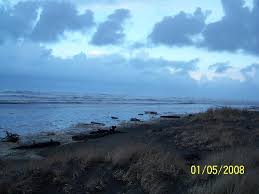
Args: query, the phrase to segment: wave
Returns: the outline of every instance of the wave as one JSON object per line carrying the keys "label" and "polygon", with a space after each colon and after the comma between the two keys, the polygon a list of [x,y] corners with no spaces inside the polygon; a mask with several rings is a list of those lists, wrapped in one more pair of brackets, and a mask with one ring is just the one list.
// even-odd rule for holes
{"label": "wave", "polygon": [[227,101],[221,102],[209,99],[178,98],[176,97],[166,98],[160,98],[140,97],[118,96],[107,94],[84,94],[57,92],[45,92],[23,91],[0,91],[0,104],[130,104],[153,105],[168,105],[172,104],[179,105],[186,105],[205,104],[209,104],[213,105],[220,104],[227,104],[225,105],[234,104],[250,104],[248,103],[233,101]]}

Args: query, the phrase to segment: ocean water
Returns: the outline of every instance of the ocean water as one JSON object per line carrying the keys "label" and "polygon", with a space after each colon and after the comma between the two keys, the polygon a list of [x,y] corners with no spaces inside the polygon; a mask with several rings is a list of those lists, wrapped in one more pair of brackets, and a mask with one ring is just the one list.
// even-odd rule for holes
{"label": "ocean water", "polygon": [[[104,94],[92,95],[65,93],[45,93],[25,91],[16,92],[10,91],[0,92],[0,137],[4,135],[4,131],[6,130],[23,135],[27,135],[35,133],[51,131],[64,131],[79,123],[101,122],[108,126],[117,124],[124,121],[127,121],[131,118],[138,118],[142,120],[146,120],[154,118],[150,115],[137,115],[149,111],[155,111],[159,113],[157,116],[168,114],[183,114],[194,113],[204,111],[211,107],[230,106],[240,108],[247,108],[258,107],[257,103],[246,102],[220,101],[205,99],[175,98],[156,98],[138,97],[116,96]],[[112,116],[118,117],[118,120],[111,119]]]}

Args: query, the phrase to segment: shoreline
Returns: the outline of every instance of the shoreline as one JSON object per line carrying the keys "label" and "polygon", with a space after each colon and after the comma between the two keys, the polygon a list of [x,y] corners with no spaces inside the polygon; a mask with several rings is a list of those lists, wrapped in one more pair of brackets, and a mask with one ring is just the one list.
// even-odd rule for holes
{"label": "shoreline", "polygon": [[[83,140],[79,141],[76,141],[71,138],[74,136],[81,135],[85,135],[90,133],[94,131],[103,130],[109,130],[111,126],[108,126],[102,123],[91,122],[89,123],[78,123],[62,130],[56,131],[46,131],[36,132],[32,134],[24,135],[19,135],[20,139],[19,141],[14,143],[10,142],[0,141],[0,160],[7,158],[14,159],[12,158],[21,159],[25,158],[18,156],[17,158],[16,153],[18,154],[27,152],[32,153],[32,159],[35,158],[35,153],[39,149],[33,150],[35,149],[23,150],[19,151],[12,149],[21,146],[31,145],[35,143],[42,143],[46,142],[47,143],[53,141],[58,142],[62,145],[71,144],[79,142],[83,142]],[[132,129],[134,129],[142,125],[149,125],[161,123],[161,121],[179,120],[191,117],[194,117],[200,114],[202,114],[205,112],[200,112],[196,113],[189,114],[191,113],[179,114],[169,114],[174,118],[165,118],[169,115],[163,114],[158,113],[153,115],[149,115],[150,118],[148,120],[130,121],[131,120],[118,122],[116,126],[118,130],[123,132],[130,133]],[[236,109],[241,111],[245,110],[253,112],[259,112],[259,109],[250,108],[248,109]],[[28,156],[27,153],[25,159],[30,159],[30,153]],[[47,147],[45,148],[41,148],[42,150],[47,149],[45,150],[52,149]],[[223,109],[221,107],[214,109]],[[112,138],[111,136],[106,138]],[[149,113],[143,113],[148,114]],[[99,138],[102,139],[102,137]]]}
{"label": "shoreline", "polygon": [[[165,193],[207,193],[211,191],[218,193],[229,190],[232,185],[246,193],[256,193],[259,189],[259,184],[256,176],[259,172],[259,112],[226,108],[219,109],[210,109],[206,112],[183,116],[179,118],[161,119],[138,123],[127,123],[116,130],[124,132],[84,141],[71,142],[52,147],[28,150],[15,150],[7,156],[0,158],[0,193],[16,193],[20,191],[36,191],[41,187],[40,193],[65,193],[68,186],[71,193],[138,193],[143,194],[148,193],[152,194]],[[233,176],[191,175],[189,167],[193,165],[244,165],[246,169],[246,176]],[[227,183],[221,188],[216,187],[222,181]],[[45,188],[46,184],[53,186]],[[36,175],[40,179],[33,179]],[[11,180],[16,179],[15,184]],[[243,182],[247,182],[244,187]]]}
{"label": "shoreline", "polygon": [[[16,156],[16,154],[20,155],[22,153],[29,152],[29,156],[32,152],[32,159],[35,158],[35,154],[35,150],[14,150],[13,148],[20,146],[33,144],[34,143],[40,143],[44,142],[57,141],[61,143],[61,145],[77,143],[79,141],[74,141],[72,138],[73,136],[83,134],[88,134],[93,131],[104,130],[108,130],[111,126],[102,125],[90,123],[79,123],[77,124],[65,129],[57,131],[44,131],[26,135],[19,135],[20,139],[19,141],[14,143],[10,142],[0,141],[0,160],[6,158],[13,159],[30,159],[26,153],[24,158],[21,155],[21,158]],[[117,126],[118,130],[123,130],[127,133],[130,128],[134,128],[140,125],[145,124],[150,124],[158,122],[162,119],[158,117],[154,118],[154,117],[148,120],[134,121],[123,121],[119,122]],[[180,116],[189,115],[187,114],[183,114]],[[44,149],[50,149],[48,148],[41,148]],[[128,131],[125,131],[125,127]],[[37,159],[41,157],[36,157]]]}

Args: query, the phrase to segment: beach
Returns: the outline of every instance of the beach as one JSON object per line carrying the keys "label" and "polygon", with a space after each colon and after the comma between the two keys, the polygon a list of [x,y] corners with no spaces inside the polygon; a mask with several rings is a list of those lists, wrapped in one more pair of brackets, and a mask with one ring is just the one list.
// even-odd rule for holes
{"label": "beach", "polygon": [[0,0],[0,194],[259,194],[259,24],[259,0],[178,1],[168,0],[84,0]]}
{"label": "beach", "polygon": [[[222,193],[231,190],[241,193],[257,193],[259,188],[258,182],[256,178],[259,172],[259,160],[258,156],[259,146],[259,111],[241,110],[229,108],[221,108],[219,109],[210,109],[203,113],[190,114],[177,117],[160,118],[143,122],[128,122],[120,125],[115,129],[121,133],[113,133],[92,139],[87,136],[82,141],[72,141],[73,134],[67,134],[62,136],[51,134],[45,135],[44,141],[55,140],[63,140],[60,145],[38,149],[12,150],[20,143],[1,143],[1,150],[9,153],[1,158],[0,181],[0,193],[128,193]],[[245,167],[245,174],[220,175],[209,174],[197,175],[190,172],[191,165],[237,165]],[[218,185],[225,182],[223,186]]]}

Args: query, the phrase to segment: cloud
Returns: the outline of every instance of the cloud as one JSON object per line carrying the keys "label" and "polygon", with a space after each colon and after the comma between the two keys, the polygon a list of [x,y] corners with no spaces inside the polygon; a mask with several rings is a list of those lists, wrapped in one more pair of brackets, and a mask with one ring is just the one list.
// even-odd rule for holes
{"label": "cloud", "polygon": [[[199,8],[192,14],[186,14],[185,12],[181,12],[174,17],[170,16],[164,17],[163,20],[155,25],[152,32],[149,37],[154,44],[163,44],[169,46],[184,46],[193,45],[199,48],[202,47],[210,50],[234,52],[241,50],[251,54],[259,55],[259,27],[258,23],[259,19],[259,0],[253,0],[253,8],[246,7],[245,0],[221,0],[224,13],[224,16],[218,21],[206,24],[205,21],[209,12],[202,12]],[[200,37],[199,41],[194,41],[195,36]]]}
{"label": "cloud", "polygon": [[[119,55],[104,55],[92,57],[83,54],[79,54],[71,58],[63,59],[56,57],[51,54],[51,50],[46,49],[33,42],[24,42],[20,44],[12,42],[7,42],[0,46],[0,57],[1,61],[0,70],[0,89],[39,90],[48,90],[92,92],[103,92],[137,95],[179,96],[206,97],[216,98],[221,97],[236,98],[254,99],[258,98],[259,80],[255,77],[248,81],[241,83],[238,81],[229,79],[226,77],[220,77],[216,80],[197,81],[191,78],[190,72],[199,70],[197,65],[198,59],[194,59],[189,61],[172,61],[161,58],[143,57],[138,57],[130,59]],[[251,69],[255,68],[258,73],[258,66],[254,65],[247,69],[247,73]]]}
{"label": "cloud", "polygon": [[222,4],[224,9],[225,16],[219,21],[208,25],[204,33],[205,41],[205,45],[209,48],[215,50],[221,50],[234,51],[241,50],[258,55],[259,51],[259,36],[258,38],[259,31],[259,27],[257,22],[259,19],[259,0],[254,0],[252,10],[245,6],[244,0],[222,0]]}
{"label": "cloud", "polygon": [[45,42],[55,41],[66,31],[82,31],[91,28],[94,24],[93,12],[87,9],[83,14],[79,14],[74,4],[70,3],[66,1],[21,1],[13,6],[9,6],[5,3],[0,5],[0,41],[3,42],[7,40],[30,39],[34,41]]}
{"label": "cloud", "polygon": [[[259,47],[259,43],[258,36],[259,28],[256,22],[259,18],[257,15],[259,10],[257,6],[254,7],[251,12],[248,7],[244,7],[244,0],[222,0],[222,4],[225,16],[220,20],[216,22],[208,24],[203,34],[204,36],[204,41],[203,45],[210,49],[215,50],[235,51],[241,49],[251,52],[258,52],[256,51]],[[255,5],[256,5],[256,1],[254,1]]]}
{"label": "cloud", "polygon": [[[195,61],[169,61],[164,59],[146,58],[139,58],[129,59],[119,55],[108,55],[91,57],[84,54],[80,54],[68,59],[63,59],[52,56],[51,51],[44,48],[33,42],[26,42],[19,44],[10,42],[0,45],[0,57],[1,61],[0,72],[0,80],[1,84],[0,89],[15,89],[66,90],[79,90],[91,92],[92,91],[117,93],[115,92],[128,93],[135,93],[136,95],[145,94],[163,95],[165,93],[170,93],[184,87],[196,84],[187,73],[196,66]],[[169,67],[180,70],[177,74],[172,74],[168,68]]]}
{"label": "cloud", "polygon": [[209,65],[209,70],[214,70],[216,74],[217,73],[223,73],[230,69],[231,68],[232,68],[229,64],[225,63],[218,63],[211,65],[210,67]]}
{"label": "cloud", "polygon": [[37,9],[39,5],[39,3],[34,1],[28,1],[24,2],[20,2],[18,3],[13,7],[9,7],[4,4],[0,4],[0,42],[2,42],[8,39],[12,39],[16,40],[27,36],[31,33],[33,24],[34,20],[35,21],[37,14]]}
{"label": "cloud", "polygon": [[66,31],[80,31],[88,29],[94,25],[93,11],[87,10],[82,14],[79,14],[74,4],[63,1],[58,2],[52,1],[48,1],[43,3],[41,16],[39,20],[35,27],[31,36],[32,40],[37,41],[45,42],[56,41],[59,37],[61,35]]}
{"label": "cloud", "polygon": [[192,14],[188,14],[184,12],[181,12],[175,16],[174,17],[170,16],[164,17],[164,19],[160,22],[156,24],[155,25],[152,32],[149,36],[149,37],[153,43],[158,44],[164,44],[170,46],[179,46],[188,45],[193,43],[192,38],[192,36],[197,35],[202,32],[205,26],[205,20],[207,16],[207,13],[203,13],[200,8],[197,8],[195,12]]}
{"label": "cloud", "polygon": [[107,21],[104,22],[99,25],[97,30],[93,36],[92,39],[92,44],[99,45],[119,44],[122,43],[123,40],[125,36],[123,25],[126,19],[128,19],[130,16],[130,11],[126,9],[117,9],[113,14],[109,15]]}
{"label": "cloud", "polygon": [[166,60],[162,58],[147,58],[139,57],[137,58],[131,59],[131,64],[137,68],[140,69],[155,69],[159,67],[162,68],[166,68],[168,67],[173,68],[177,70],[182,73],[186,73],[189,71],[196,70],[197,68],[196,64],[198,61],[198,59],[195,59],[187,62],[185,61],[176,61]]}
{"label": "cloud", "polygon": [[256,85],[259,85],[259,64],[252,64],[242,69],[241,71],[248,81],[254,82],[258,84]]}
{"label": "cloud", "polygon": [[[82,77],[80,78],[89,77],[94,77],[110,78],[114,75],[119,76],[123,74],[123,78],[143,74],[142,77],[147,77],[155,75],[159,78],[161,72],[170,76],[171,75],[167,67],[177,69],[180,75],[186,74],[190,71],[196,69],[197,59],[189,61],[172,61],[161,58],[146,58],[140,57],[127,59],[121,55],[115,55],[87,56],[84,54],[80,54],[68,59],[63,59],[55,57],[51,54],[51,50],[46,49],[33,42],[26,42],[19,44],[13,42],[9,42],[0,46],[0,56],[1,62],[0,71],[2,75],[16,73],[14,74],[29,75],[39,75],[59,77],[62,76],[71,78]],[[66,69],[66,72],[61,70]],[[149,70],[150,74],[147,73]],[[109,70],[113,69],[113,71]]]}

